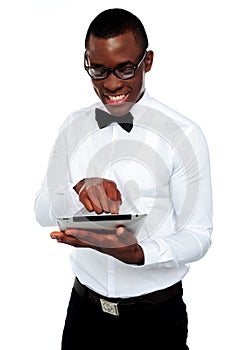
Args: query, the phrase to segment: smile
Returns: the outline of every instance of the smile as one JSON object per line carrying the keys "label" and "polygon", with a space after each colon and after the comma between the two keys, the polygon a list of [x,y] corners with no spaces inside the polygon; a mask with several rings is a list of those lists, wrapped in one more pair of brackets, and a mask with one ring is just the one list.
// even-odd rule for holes
{"label": "smile", "polygon": [[117,101],[122,100],[125,96],[123,93],[122,95],[114,96],[112,96],[108,95],[108,98],[113,101]]}
{"label": "smile", "polygon": [[127,100],[128,94],[122,94],[120,95],[105,95],[108,100],[108,103],[111,104],[118,104],[123,103]]}

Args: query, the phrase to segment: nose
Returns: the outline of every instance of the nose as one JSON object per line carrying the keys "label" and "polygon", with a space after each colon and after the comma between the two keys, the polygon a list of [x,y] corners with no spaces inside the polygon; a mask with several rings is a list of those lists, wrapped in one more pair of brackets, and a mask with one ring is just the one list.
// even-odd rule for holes
{"label": "nose", "polygon": [[105,79],[103,84],[105,89],[112,92],[116,91],[122,88],[123,84],[123,80],[122,80],[115,76],[113,72],[110,72],[109,76]]}

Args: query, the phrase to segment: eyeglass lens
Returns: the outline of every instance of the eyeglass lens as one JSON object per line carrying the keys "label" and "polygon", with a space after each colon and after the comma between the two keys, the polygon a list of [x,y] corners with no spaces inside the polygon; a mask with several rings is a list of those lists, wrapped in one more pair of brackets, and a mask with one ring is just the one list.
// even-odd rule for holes
{"label": "eyeglass lens", "polygon": [[88,67],[88,71],[89,75],[95,79],[101,79],[106,78],[112,71],[114,74],[114,75],[121,79],[127,79],[133,77],[134,73],[135,72],[134,67],[124,67],[112,69],[108,69],[104,67]]}

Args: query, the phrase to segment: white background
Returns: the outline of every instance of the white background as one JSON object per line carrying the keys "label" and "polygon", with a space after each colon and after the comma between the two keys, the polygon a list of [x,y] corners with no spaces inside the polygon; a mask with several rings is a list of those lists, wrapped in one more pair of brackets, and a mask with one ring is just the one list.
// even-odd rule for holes
{"label": "white background", "polygon": [[246,124],[247,112],[246,101],[247,65],[246,40],[247,26],[245,1],[211,0],[176,0],[145,3],[131,0],[119,1],[46,0],[20,1],[8,0],[0,4],[0,40],[1,134],[1,207],[2,212],[0,260],[1,276],[0,320],[1,324],[0,348],[6,350],[22,349],[29,350],[59,350],[62,330],[73,278],[69,263],[70,247],[58,244],[49,237],[51,228],[43,228],[35,221],[33,207],[34,197],[45,171],[50,151],[59,126],[70,112],[96,101],[89,77],[83,70],[84,37],[90,21],[102,10],[112,7],[123,7],[135,13],[143,22],[149,35],[150,47],[155,53],[153,69],[146,76],[146,85],[150,94],[198,123],[204,132],[210,148],[214,205],[214,228],[212,246],[203,259],[191,265],[191,270],[184,280],[184,294],[189,316],[189,344],[191,350],[247,349],[246,332],[246,225]]}

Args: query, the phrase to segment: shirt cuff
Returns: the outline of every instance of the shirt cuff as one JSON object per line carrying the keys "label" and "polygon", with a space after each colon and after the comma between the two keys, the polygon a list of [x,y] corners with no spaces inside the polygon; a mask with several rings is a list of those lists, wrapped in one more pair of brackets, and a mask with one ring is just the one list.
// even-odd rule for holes
{"label": "shirt cuff", "polygon": [[160,239],[142,241],[139,244],[143,250],[144,254],[144,266],[159,265],[169,267],[177,267],[178,265],[177,261],[171,250],[169,246],[165,241],[165,240],[160,238]]}

